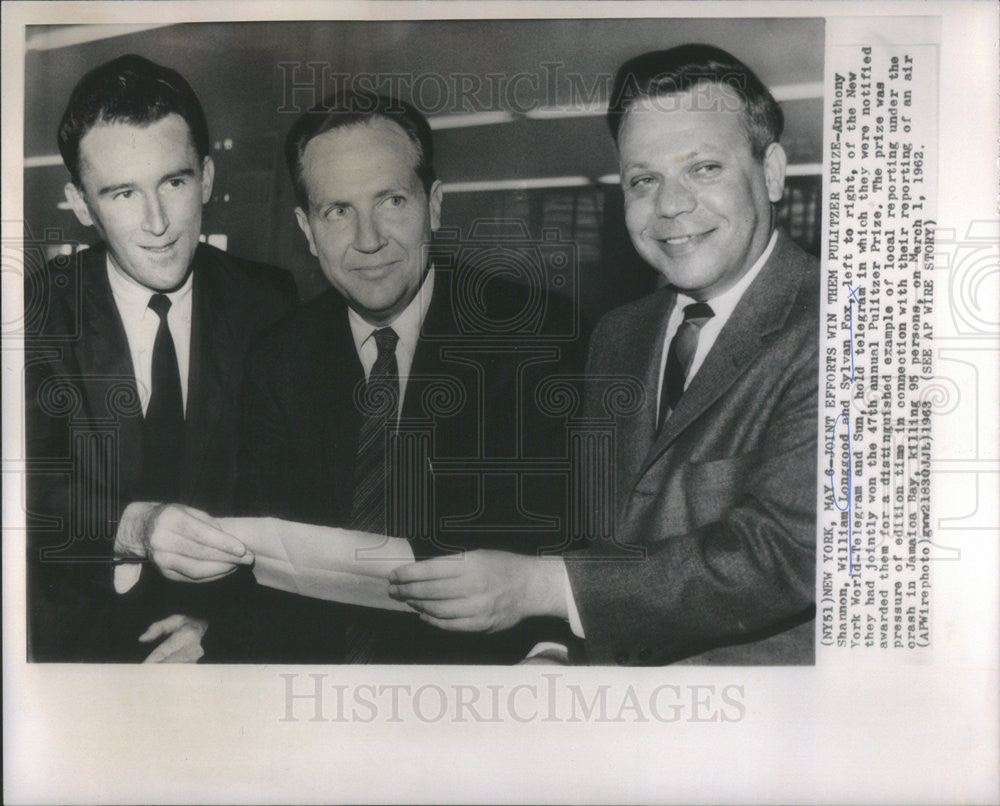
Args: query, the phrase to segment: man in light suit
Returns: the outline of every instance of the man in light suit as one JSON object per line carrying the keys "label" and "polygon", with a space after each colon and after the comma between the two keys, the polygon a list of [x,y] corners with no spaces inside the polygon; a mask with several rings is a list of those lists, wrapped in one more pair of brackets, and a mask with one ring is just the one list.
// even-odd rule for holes
{"label": "man in light suit", "polygon": [[[566,454],[563,420],[545,413],[536,403],[541,383],[552,375],[581,374],[583,353],[579,322],[569,301],[506,278],[531,262],[515,249],[504,262],[504,243],[463,243],[474,256],[487,257],[494,271],[476,271],[453,252],[430,248],[440,221],[442,184],[434,175],[431,127],[415,108],[395,98],[346,91],[331,97],[296,121],[286,139],[286,156],[297,198],[296,218],[331,287],[272,330],[253,353],[248,367],[242,432],[239,494],[243,512],[409,538],[416,556],[434,556],[476,547],[531,553],[564,542],[565,473],[544,468]],[[256,615],[224,630],[245,660],[295,662],[513,662],[531,647],[525,627],[494,636],[451,634],[421,625],[416,615],[341,605],[261,588],[243,610]]]}
{"label": "man in light suit", "polygon": [[41,312],[26,340],[26,410],[28,473],[28,657],[40,661],[197,660],[206,649],[201,641],[214,610],[228,602],[235,569],[253,560],[242,544],[219,530],[208,513],[222,514],[231,508],[235,483],[237,420],[234,416],[246,352],[263,329],[293,308],[297,297],[292,276],[275,268],[242,260],[199,242],[203,204],[210,199],[213,177],[206,118],[194,91],[177,72],[129,54],[90,70],[74,88],[59,128],[59,147],[71,178],[65,193],[79,221],[95,228],[102,242],[26,276],[26,303]]}
{"label": "man in light suit", "polygon": [[[492,630],[540,613],[564,617],[582,642],[584,660],[596,664],[648,665],[675,662],[746,664],[810,663],[813,657],[819,297],[818,264],[775,228],[773,206],[782,197],[785,169],[780,108],[755,74],[730,54],[709,46],[689,45],[639,56],[623,65],[617,76],[607,119],[618,147],[627,226],[636,249],[668,282],[662,290],[607,315],[591,337],[585,414],[615,424],[615,465],[603,469],[615,487],[612,534],[556,562],[481,551],[467,554],[464,563],[423,562],[399,568],[390,576],[391,593],[419,610],[430,624],[457,630]],[[637,390],[636,406],[607,411],[606,378],[624,373]]]}

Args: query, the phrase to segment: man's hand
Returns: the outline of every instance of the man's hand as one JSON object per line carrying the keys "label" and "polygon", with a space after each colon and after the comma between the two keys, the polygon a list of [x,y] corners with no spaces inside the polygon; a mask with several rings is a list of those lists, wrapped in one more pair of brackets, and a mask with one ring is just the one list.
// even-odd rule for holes
{"label": "man's hand", "polygon": [[471,552],[441,557],[405,565],[393,570],[389,577],[389,595],[405,602],[419,612],[423,621],[447,630],[479,632],[496,632],[513,626],[526,617],[548,615],[566,617],[566,606],[562,583],[562,562],[557,559],[546,559],[498,551],[478,550]]}
{"label": "man's hand", "polygon": [[141,530],[142,554],[154,563],[168,580],[204,582],[218,579],[235,571],[238,565],[250,565],[254,560],[253,554],[240,541],[221,530],[213,518],[200,510],[177,504],[160,504],[151,508],[144,517]]}
{"label": "man's hand", "polygon": [[148,643],[167,636],[145,659],[143,663],[195,663],[205,654],[200,642],[207,630],[208,625],[206,621],[181,615],[173,615],[151,625],[139,638],[139,642]]}

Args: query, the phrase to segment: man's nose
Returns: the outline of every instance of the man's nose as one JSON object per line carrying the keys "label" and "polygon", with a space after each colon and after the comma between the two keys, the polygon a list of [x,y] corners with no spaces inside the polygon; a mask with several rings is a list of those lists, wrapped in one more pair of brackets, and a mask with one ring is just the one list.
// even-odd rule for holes
{"label": "man's nose", "polygon": [[682,180],[675,180],[665,179],[659,189],[656,200],[657,213],[664,217],[672,218],[684,213],[693,211],[697,205],[696,197]]}
{"label": "man's nose", "polygon": [[359,252],[372,254],[385,246],[385,241],[380,232],[374,213],[358,213],[354,244],[354,248]]}
{"label": "man's nose", "polygon": [[155,193],[147,196],[145,205],[144,216],[142,224],[143,229],[153,235],[162,235],[167,229],[169,225],[169,221],[166,208],[158,194]]}

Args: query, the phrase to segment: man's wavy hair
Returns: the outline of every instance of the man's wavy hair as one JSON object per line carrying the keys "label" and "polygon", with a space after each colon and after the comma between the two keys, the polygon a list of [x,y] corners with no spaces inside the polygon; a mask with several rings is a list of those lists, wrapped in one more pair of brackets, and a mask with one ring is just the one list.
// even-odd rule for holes
{"label": "man's wavy hair", "polygon": [[100,65],[84,75],[73,89],[58,130],[58,145],[60,153],[74,183],[80,187],[80,141],[93,126],[104,123],[124,123],[140,126],[147,126],[171,114],[177,114],[188,123],[194,145],[201,159],[208,156],[210,147],[208,127],[204,111],[194,91],[180,73],[133,54],[127,54]]}
{"label": "man's wavy hair", "polygon": [[670,96],[703,86],[718,85],[733,90],[742,102],[743,124],[754,158],[762,161],[768,145],[779,141],[783,128],[783,113],[769,90],[745,64],[724,50],[705,44],[685,44],[671,49],[649,52],[633,58],[623,64],[616,75],[610,99],[607,120],[613,138],[618,145],[621,127],[630,108],[637,100]]}
{"label": "man's wavy hair", "polygon": [[348,126],[367,123],[376,119],[390,120],[400,126],[414,146],[417,159],[415,171],[428,194],[436,179],[433,163],[433,146],[432,131],[426,118],[413,106],[401,100],[365,91],[346,90],[332,95],[302,115],[291,128],[285,140],[285,156],[298,204],[308,211],[308,194],[302,175],[302,157],[309,142],[321,134]]}

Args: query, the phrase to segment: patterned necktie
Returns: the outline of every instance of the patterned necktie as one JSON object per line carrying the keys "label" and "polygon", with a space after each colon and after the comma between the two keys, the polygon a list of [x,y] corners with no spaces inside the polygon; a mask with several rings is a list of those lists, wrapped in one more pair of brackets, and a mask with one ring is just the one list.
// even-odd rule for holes
{"label": "patterned necktie", "polygon": [[[362,423],[360,427],[356,452],[351,522],[354,529],[381,534],[386,534],[387,438],[390,432],[395,426],[399,402],[399,387],[398,366],[395,353],[398,336],[392,328],[382,328],[373,333],[378,351],[376,360],[369,374],[361,403]],[[369,624],[359,621],[345,625],[345,663],[372,663],[376,653],[376,635]]]}
{"label": "patterned necktie", "polygon": [[155,501],[175,501],[180,495],[180,479],[184,446],[184,420],[183,401],[177,357],[167,318],[172,303],[164,294],[154,294],[148,304],[160,319],[152,353],[151,390],[143,425],[143,457],[141,487],[143,497]]}
{"label": "patterned necktie", "polygon": [[377,358],[371,370],[365,387],[362,405],[362,421],[357,444],[354,479],[355,483],[352,499],[352,526],[357,530],[386,534],[386,445],[388,432],[394,428],[399,405],[399,388],[398,367],[395,352],[398,336],[391,328],[381,328],[372,334],[378,349]]}
{"label": "patterned necktie", "polygon": [[658,425],[660,429],[671,411],[675,409],[683,394],[688,374],[697,348],[699,332],[703,325],[715,315],[708,303],[696,302],[686,306],[684,310],[684,319],[673,338],[669,347],[660,398]]}

